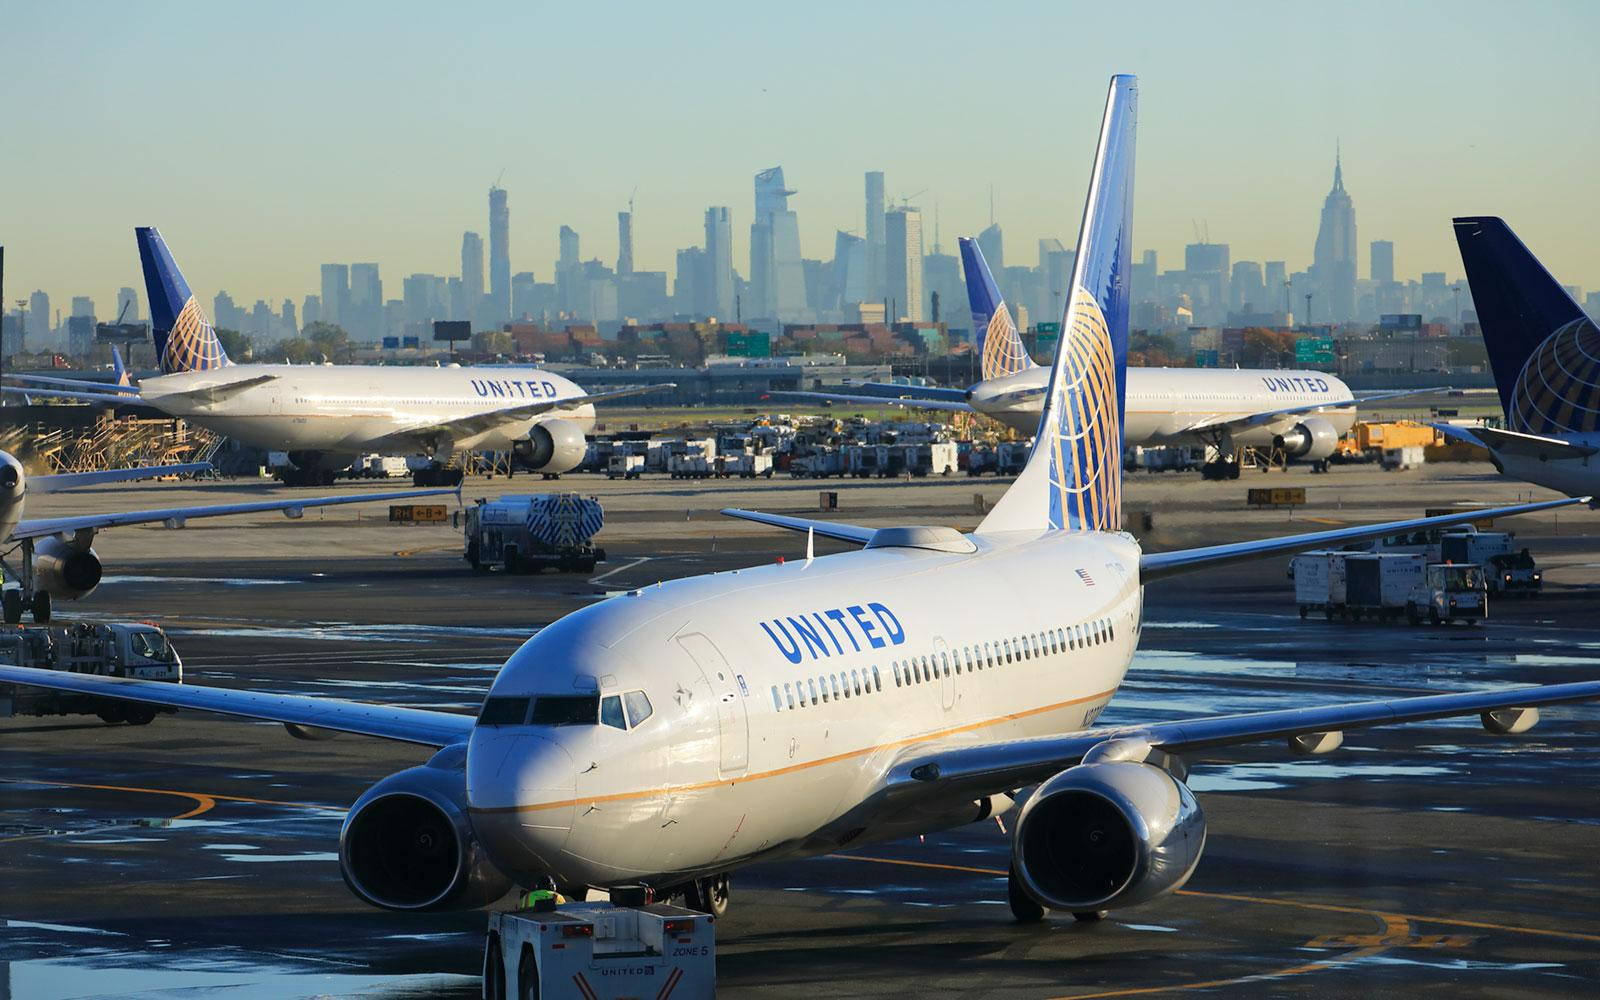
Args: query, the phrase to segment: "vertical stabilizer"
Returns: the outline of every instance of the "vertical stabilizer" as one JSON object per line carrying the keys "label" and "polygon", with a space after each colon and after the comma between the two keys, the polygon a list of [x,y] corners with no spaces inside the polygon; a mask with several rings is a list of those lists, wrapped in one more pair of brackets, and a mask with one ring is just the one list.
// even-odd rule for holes
{"label": "vertical stabilizer", "polygon": [[158,359],[161,374],[214,369],[230,364],[215,331],[195,299],[158,231],[153,227],[137,227],[135,232],[152,315],[152,333]]}
{"label": "vertical stabilizer", "polygon": [[1600,332],[1575,301],[1501,219],[1492,217],[1455,218],[1452,222],[1509,430],[1550,435],[1593,432],[1600,428]]}
{"label": "vertical stabilizer", "polygon": [[976,241],[966,236],[958,239],[980,361],[980,376],[984,381],[998,378],[1036,367],[1025,347],[1013,319]]}
{"label": "vertical stabilizer", "polygon": [[1111,81],[1076,254],[1072,286],[1034,447],[1024,471],[977,529],[979,533],[1028,530],[1115,531],[1121,528],[1121,454],[1128,340],[1128,282],[1133,194],[1137,84],[1132,75],[1117,75]]}

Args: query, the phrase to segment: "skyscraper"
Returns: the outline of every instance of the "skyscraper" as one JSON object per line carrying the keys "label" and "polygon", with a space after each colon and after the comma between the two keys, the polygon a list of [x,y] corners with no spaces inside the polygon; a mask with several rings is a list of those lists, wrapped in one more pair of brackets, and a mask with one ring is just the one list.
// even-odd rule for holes
{"label": "skyscraper", "polygon": [[489,228],[490,236],[489,311],[494,324],[502,323],[510,318],[510,287],[511,269],[509,257],[509,213],[506,190],[493,185],[489,191]]}
{"label": "skyscraper", "polygon": [[885,230],[887,296],[893,300],[891,308],[895,314],[886,318],[892,323],[902,317],[912,322],[921,322],[924,315],[923,290],[924,284],[921,218],[919,209],[904,206],[887,211]]}
{"label": "skyscraper", "polygon": [[577,266],[581,262],[580,237],[576,230],[567,225],[561,225],[558,234],[558,250],[557,271],[566,270]]}
{"label": "skyscraper", "polygon": [[627,276],[632,274],[634,269],[633,228],[632,210],[618,213],[618,253],[616,270],[617,276]]}
{"label": "skyscraper", "polygon": [[139,308],[137,292],[132,288],[125,286],[119,289],[116,299],[117,304],[114,322],[135,323],[139,321]]}
{"label": "skyscraper", "polygon": [[558,257],[556,263],[557,310],[565,312],[588,314],[589,298],[581,269],[580,242],[579,234],[569,226],[563,224],[558,231]]}
{"label": "skyscraper", "polygon": [[708,314],[727,323],[735,317],[734,298],[734,280],[731,259],[731,212],[726,206],[712,206],[707,209],[705,216],[705,251],[707,259],[707,273],[703,288]]}
{"label": "skyscraper", "polygon": [[1394,282],[1394,245],[1392,241],[1378,240],[1370,243],[1370,278],[1374,283],[1387,284]]}
{"label": "skyscraper", "polygon": [[27,334],[33,341],[35,349],[42,347],[47,341],[52,328],[49,297],[43,290],[37,290],[30,295],[26,322]]}
{"label": "skyscraper", "polygon": [[884,233],[885,217],[885,184],[883,171],[870,171],[865,174],[865,216],[864,225],[866,246],[865,301],[876,301],[884,297],[886,257],[886,246]]}
{"label": "skyscraper", "polygon": [[672,298],[672,306],[674,313],[697,316],[708,314],[709,310],[705,308],[707,297],[703,291],[706,274],[706,254],[701,247],[690,247],[677,251],[675,280]]}
{"label": "skyscraper", "polygon": [[992,274],[998,275],[1004,268],[1003,230],[998,223],[992,222],[989,226],[982,231],[977,238],[978,246]]}
{"label": "skyscraper", "polygon": [[755,220],[751,226],[750,267],[751,302],[745,311],[748,315],[789,320],[799,318],[805,307],[805,279],[800,253],[797,217],[787,206],[787,198],[796,192],[786,188],[782,167],[773,167],[755,174]]}
{"label": "skyscraper", "polygon": [[320,322],[341,326],[346,320],[345,314],[347,309],[350,289],[348,266],[343,264],[323,264],[321,270]]}
{"label": "skyscraper", "polygon": [[370,341],[379,339],[384,332],[384,301],[378,263],[353,263],[349,268],[350,284],[348,306],[343,324],[353,340]]}
{"label": "skyscraper", "polygon": [[1336,153],[1333,187],[1325,199],[1315,246],[1312,272],[1316,294],[1311,315],[1328,322],[1338,323],[1353,319],[1355,310],[1356,244],[1356,226],[1353,202],[1343,186],[1341,157]]}
{"label": "skyscraper", "polygon": [[481,236],[474,232],[468,231],[463,234],[461,253],[461,301],[459,305],[453,304],[452,312],[457,320],[475,320],[480,310],[484,292],[484,251]]}
{"label": "skyscraper", "polygon": [[834,257],[831,272],[831,286],[824,308],[833,309],[842,309],[854,303],[876,301],[875,296],[868,286],[868,242],[861,237],[842,231],[837,231]]}

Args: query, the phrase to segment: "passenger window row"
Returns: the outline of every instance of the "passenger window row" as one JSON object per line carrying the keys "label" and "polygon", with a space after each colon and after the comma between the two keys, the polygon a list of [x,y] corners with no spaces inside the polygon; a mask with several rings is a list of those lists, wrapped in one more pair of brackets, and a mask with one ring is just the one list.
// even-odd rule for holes
{"label": "passenger window row", "polygon": [[781,693],[777,685],[772,685],[771,692],[775,710],[793,709],[880,692],[884,689],[878,666],[873,666],[834,673],[783,684]]}

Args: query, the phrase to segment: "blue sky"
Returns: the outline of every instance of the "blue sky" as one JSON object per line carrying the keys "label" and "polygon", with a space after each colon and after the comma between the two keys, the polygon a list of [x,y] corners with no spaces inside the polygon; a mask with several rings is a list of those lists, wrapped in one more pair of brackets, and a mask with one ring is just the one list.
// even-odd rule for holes
{"label": "blue sky", "polygon": [[1142,77],[1135,239],[1173,268],[1199,224],[1238,258],[1307,263],[1338,140],[1362,242],[1393,239],[1399,272],[1461,271],[1448,224],[1452,214],[1502,214],[1563,282],[1600,287],[1592,175],[1600,154],[1600,72],[1594,60],[1600,4],[1580,3],[960,3],[519,4],[1,2],[6,130],[0,150],[0,240],[8,247],[7,300],[42,286],[61,307],[69,294],[91,294],[104,314],[118,285],[140,286],[132,226],[158,224],[203,301],[221,286],[245,304],[315,292],[319,262],[377,260],[390,298],[410,272],[456,273],[461,231],[487,232],[485,190],[503,169],[512,211],[512,266],[549,281],[559,224],[580,231],[584,256],[615,260],[615,214],[637,187],[637,266],[671,271],[675,249],[699,243],[705,205],[733,207],[736,265],[746,270],[752,174],[775,163],[785,167],[807,257],[831,257],[834,229],[860,227],[863,170],[885,169],[890,196],[917,194],[931,250],[935,203],[945,246],[987,224],[990,183],[1011,263],[1035,263],[1038,237],[1074,239],[1107,76],[1125,70]]}

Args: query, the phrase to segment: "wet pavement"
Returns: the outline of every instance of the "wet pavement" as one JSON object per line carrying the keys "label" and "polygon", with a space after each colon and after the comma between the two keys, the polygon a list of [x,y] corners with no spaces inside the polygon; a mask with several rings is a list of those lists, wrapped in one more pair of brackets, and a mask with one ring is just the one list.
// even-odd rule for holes
{"label": "wet pavement", "polygon": [[[718,927],[722,995],[1100,997],[1211,990],[1239,996],[1366,995],[1381,991],[1491,997],[1592,994],[1600,968],[1600,708],[1563,707],[1523,737],[1490,738],[1472,718],[1353,733],[1334,755],[1298,760],[1274,745],[1227,751],[1191,762],[1210,833],[1200,870],[1182,893],[1087,926],[1059,920],[1019,929],[1004,903],[1008,840],[994,821],[850,854],[755,867],[734,876],[734,908]],[[216,995],[235,998],[321,996],[476,997],[483,913],[393,914],[363,906],[344,888],[334,856],[344,808],[376,779],[425,759],[428,751],[375,740],[294,741],[279,727],[188,713],[134,728],[78,718],[0,720],[0,998]],[[469,711],[476,706],[499,664],[531,631],[609,590],[764,560],[794,541],[776,536],[724,539],[712,552],[702,532],[614,546],[606,578],[476,576],[445,546],[399,558],[230,557],[226,579],[166,556],[129,560],[82,609],[98,618],[154,618],[169,626],[192,682]],[[1515,684],[1583,680],[1600,674],[1600,537],[1574,536],[1567,518],[1559,535],[1535,521],[1522,540],[1568,566],[1546,598],[1496,604],[1486,627],[1355,626],[1297,619],[1279,561],[1152,585],[1141,651],[1125,685],[1101,720],[1107,724]]]}

